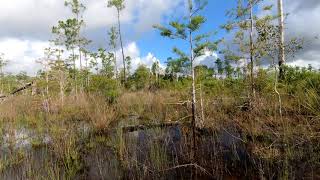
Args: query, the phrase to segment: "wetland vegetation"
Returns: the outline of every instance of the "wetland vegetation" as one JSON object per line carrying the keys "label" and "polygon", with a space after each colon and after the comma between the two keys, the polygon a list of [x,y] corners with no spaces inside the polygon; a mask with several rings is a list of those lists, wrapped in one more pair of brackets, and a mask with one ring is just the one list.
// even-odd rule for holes
{"label": "wetland vegetation", "polygon": [[[283,39],[284,27],[283,16],[289,16],[282,12],[280,7],[266,6],[260,10],[255,9],[262,4],[263,0],[238,1],[238,6],[228,12],[229,22],[221,26],[220,32],[226,30],[233,39],[229,43],[226,39],[214,38],[214,32],[204,33],[200,30],[206,23],[206,18],[200,14],[207,4],[203,1],[197,0],[185,3],[188,14],[179,21],[170,21],[168,25],[154,25],[155,30],[172,41],[182,41],[186,47],[172,49],[177,57],[169,58],[164,69],[157,60],[151,67],[141,65],[133,72],[131,68],[132,58],[124,53],[122,42],[121,18],[118,19],[118,26],[111,28],[108,34],[108,49],[93,50],[87,47],[91,42],[81,33],[85,23],[82,16],[86,8],[79,0],[71,0],[64,5],[74,13],[70,19],[59,21],[52,31],[55,38],[51,41],[53,45],[44,50],[44,57],[36,61],[43,67],[34,77],[25,73],[11,74],[1,71],[0,124],[0,179],[320,179],[320,71],[313,67],[295,67],[287,65],[285,60],[291,58],[304,47],[303,36],[287,40]],[[209,52],[219,52],[219,57],[212,60],[215,66],[211,67],[194,63]],[[126,4],[125,0],[108,0],[108,8],[115,8],[119,18]],[[0,58],[0,66],[2,70],[9,62],[4,53]],[[121,58],[115,53],[120,46]],[[121,59],[122,64],[117,64],[117,58]],[[258,15],[259,11],[263,11],[264,16]]]}

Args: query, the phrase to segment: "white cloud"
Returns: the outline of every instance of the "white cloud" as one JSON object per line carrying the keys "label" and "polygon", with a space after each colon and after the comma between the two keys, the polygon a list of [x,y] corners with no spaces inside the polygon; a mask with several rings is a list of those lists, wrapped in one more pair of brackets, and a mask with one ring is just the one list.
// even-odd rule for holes
{"label": "white cloud", "polygon": [[[51,31],[51,27],[57,24],[58,21],[72,16],[69,8],[64,6],[64,0],[12,0],[1,2],[0,11],[0,25],[5,28],[0,29],[0,37],[27,37],[40,38],[43,40],[50,38]],[[123,24],[129,24],[133,28],[134,32],[145,32],[152,29],[152,25],[160,22],[163,16],[173,11],[182,0],[126,0],[125,3],[126,8],[121,13],[121,20]],[[82,2],[88,8],[83,15],[87,25],[85,30],[89,32],[93,30],[103,28],[106,32],[106,28],[116,24],[117,20],[116,12],[114,8],[107,8],[107,0],[94,0],[86,1],[82,0]],[[103,36],[106,34],[100,34]]]}
{"label": "white cloud", "polygon": [[201,56],[196,58],[194,64],[196,65],[194,66],[204,65],[210,68],[216,67],[215,66],[215,61],[218,57],[218,55],[214,52],[207,51]]}
{"label": "white cloud", "polygon": [[140,10],[136,12],[137,14],[137,21],[134,25],[137,32],[142,33],[146,31],[151,29],[154,24],[158,24],[161,20],[164,15],[174,14],[178,14],[180,10],[178,5],[184,2],[182,1],[184,0],[138,0],[134,2],[137,6],[137,8],[135,8]]}
{"label": "white cloud", "polygon": [[6,28],[1,28],[0,33],[2,37],[6,36],[23,37],[37,37],[41,36],[48,35],[52,26],[58,22],[56,21],[69,15],[68,10],[64,6],[63,1],[59,0],[11,0],[9,1],[1,1],[0,12],[0,26]]}
{"label": "white cloud", "polygon": [[[50,43],[46,41],[37,41],[23,40],[11,38],[0,40],[0,52],[5,52],[5,59],[9,59],[9,63],[5,70],[7,72],[13,73],[15,74],[21,71],[26,71],[30,75],[35,75],[37,71],[41,69],[41,65],[35,62],[36,60],[44,56],[44,49],[50,46]],[[131,73],[135,71],[139,65],[144,65],[149,68],[151,68],[154,62],[160,62],[160,60],[155,57],[152,53],[149,53],[145,56],[141,57],[140,50],[135,42],[132,42],[123,48],[126,56],[130,56],[132,58]],[[121,51],[120,48],[117,52],[117,62],[118,68],[122,68],[122,58]],[[160,63],[160,68],[165,68],[165,65]],[[79,62],[77,62],[77,66],[80,67]],[[66,54],[65,58],[68,56]]]}
{"label": "white cloud", "polygon": [[[130,42],[124,49],[125,54],[126,56],[130,56],[132,59],[132,66],[131,73],[135,71],[136,70],[138,66],[143,65],[147,67],[147,68],[151,68],[154,62],[159,62],[160,66],[160,68],[165,69],[166,65],[162,63],[161,62],[161,61],[150,52],[145,56],[141,57],[139,48],[135,42]],[[218,55],[214,52],[206,51],[205,54],[195,59],[195,66],[202,65],[204,65],[210,68],[214,67],[215,65],[215,61],[218,57]],[[117,63],[119,68],[122,68],[122,62],[121,51],[120,48],[117,52]]]}
{"label": "white cloud", "polygon": [[[285,20],[285,30],[286,40],[291,40],[289,39],[296,37],[305,39],[304,49],[299,52],[293,57],[287,57],[288,64],[300,65],[302,66],[310,64],[316,66],[319,64],[320,52],[320,40],[314,38],[320,35],[320,24],[315,22],[318,22],[320,18],[320,0],[284,0],[284,12],[289,14]],[[277,11],[277,0],[269,0],[264,3],[268,5],[273,4],[275,5],[273,12],[276,13]]]}
{"label": "white cloud", "polygon": [[306,60],[299,59],[288,63],[288,65],[292,66],[307,67],[308,67],[310,63],[314,68],[319,69],[320,69],[320,61],[316,61],[316,62],[311,60],[310,62],[310,60]]}
{"label": "white cloud", "polygon": [[[68,8],[64,7],[64,0],[8,0],[2,2],[0,8],[0,46],[0,52],[4,52],[11,62],[6,70],[15,73],[21,70],[33,74],[38,70],[39,66],[35,64],[35,59],[43,56],[43,49],[50,44],[46,41],[51,38],[51,27],[57,24],[57,21],[71,16]],[[126,0],[126,8],[121,14],[121,19],[124,28],[131,28],[123,31],[132,33],[131,43],[126,43],[125,47],[126,55],[133,57],[132,64],[134,70],[141,63],[151,66],[152,63],[159,60],[150,52],[146,57],[141,57],[140,51],[135,42],[138,36],[132,34],[143,34],[148,31],[152,30],[152,25],[161,22],[167,15],[181,13],[181,4],[186,0]],[[320,24],[316,23],[320,17],[320,0],[309,0],[305,1],[297,0],[285,0],[284,3],[286,13],[290,13],[286,23],[288,37],[296,36],[303,37],[310,41],[307,48],[296,55],[296,61],[291,62],[291,64],[312,64],[316,67],[319,63],[320,53],[320,40],[314,40],[313,37],[320,34]],[[107,7],[107,0],[89,0],[84,2],[87,7],[84,17],[87,22],[86,31],[89,37],[93,37],[93,41],[104,45],[106,40],[102,40],[106,35],[107,28],[116,23],[116,14],[114,9]],[[207,55],[198,58],[196,63],[203,64],[212,67],[214,64],[214,59],[208,58],[211,57]],[[118,51],[118,66],[122,64],[120,56],[120,51]],[[275,0],[271,0],[267,2],[275,2]],[[126,40],[129,35],[125,34]]]}
{"label": "white cloud", "polygon": [[[136,43],[135,42],[131,42],[125,47],[124,48],[124,52],[126,56],[130,56],[132,58],[131,63],[131,73],[132,73],[141,65],[143,65],[147,67],[147,68],[151,68],[154,62],[160,62],[159,58],[158,60],[150,51],[146,56],[142,57],[141,56],[140,51]],[[117,52],[117,62],[118,68],[123,68],[122,63],[123,65],[121,52],[120,48]],[[160,63],[160,67],[164,69],[165,67],[165,65]]]}
{"label": "white cloud", "polygon": [[[20,71],[26,71],[30,74],[34,74],[39,69],[39,65],[35,64],[35,60],[43,56],[43,49],[49,46],[47,40],[52,39],[51,31],[51,27],[57,24],[58,21],[72,16],[69,9],[64,6],[64,0],[11,0],[2,2],[0,8],[0,40],[0,52],[4,52],[11,61],[6,70],[9,72],[16,73]],[[125,4],[126,8],[121,12],[121,19],[123,26],[123,31],[132,33],[124,36],[129,37],[135,37],[130,40],[135,41],[139,36],[133,34],[140,34],[152,30],[152,25],[160,23],[161,19],[173,11],[177,13],[178,4],[184,0],[126,0]],[[96,44],[92,47],[96,47],[102,44],[106,44],[104,37],[106,37],[106,32],[109,27],[117,23],[116,13],[114,8],[107,8],[107,0],[92,0],[88,1],[81,1],[88,7],[83,16],[86,22],[85,32]],[[149,65],[151,61],[155,61],[156,58],[150,53],[145,57],[140,57],[140,51],[135,43],[126,43],[126,55],[133,57],[133,69],[137,67],[139,63],[145,63]],[[131,29],[129,31],[126,27]]]}
{"label": "white cloud", "polygon": [[43,55],[43,50],[48,47],[49,47],[49,42],[43,41],[37,41],[23,40],[12,38],[7,38],[9,39],[4,39],[0,41],[0,52],[5,52],[5,58],[9,60],[8,66],[5,69],[6,72],[17,73],[21,71],[25,71],[29,74],[33,75],[40,69],[40,65],[36,64],[35,62],[36,58],[42,57]]}
{"label": "white cloud", "polygon": [[[116,24],[117,20],[116,11],[114,8],[108,8],[107,5],[107,1],[103,0],[104,1],[98,0],[90,0],[90,2],[86,3],[87,9],[84,14],[84,18],[87,25],[87,29],[92,29],[104,27],[109,26]],[[126,7],[121,13],[121,22],[124,23],[130,23],[134,18],[134,12],[136,9],[134,1],[131,0],[126,2]]]}

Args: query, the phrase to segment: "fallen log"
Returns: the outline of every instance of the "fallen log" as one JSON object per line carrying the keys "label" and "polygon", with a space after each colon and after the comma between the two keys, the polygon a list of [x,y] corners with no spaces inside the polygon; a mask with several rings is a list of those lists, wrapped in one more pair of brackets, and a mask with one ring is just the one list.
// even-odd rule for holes
{"label": "fallen log", "polygon": [[151,124],[144,124],[140,125],[132,126],[123,127],[122,130],[125,133],[132,132],[142,130],[144,130],[158,128],[163,128],[175,126],[181,125],[184,123],[180,122],[165,122],[167,123]]}
{"label": "fallen log", "polygon": [[[17,89],[10,93],[10,95],[15,95],[15,94],[24,90],[27,89],[33,85],[33,82],[29,83],[22,87]],[[1,97],[0,95],[0,99],[3,99],[8,97],[8,95],[2,95]]]}
{"label": "fallen log", "polygon": [[32,86],[33,84],[33,82],[26,84],[25,86],[18,89],[12,92],[11,95],[13,95],[28,88]]}

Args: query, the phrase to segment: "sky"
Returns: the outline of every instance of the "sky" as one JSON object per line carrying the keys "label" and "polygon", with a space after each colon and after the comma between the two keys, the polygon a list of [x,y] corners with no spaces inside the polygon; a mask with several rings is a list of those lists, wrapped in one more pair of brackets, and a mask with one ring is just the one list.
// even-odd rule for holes
{"label": "sky", "polygon": [[[17,73],[21,71],[26,71],[29,75],[34,75],[42,67],[35,61],[43,56],[43,50],[50,46],[49,40],[54,38],[51,32],[51,27],[57,24],[58,21],[66,19],[72,16],[69,9],[64,6],[64,0],[11,0],[1,2],[0,11],[0,50],[10,62],[5,70],[10,73]],[[186,11],[184,4],[186,0],[126,0],[126,8],[122,11],[121,16],[123,31],[125,54],[130,55],[133,59],[132,65],[134,70],[140,63],[149,66],[156,61],[160,61],[164,68],[167,57],[173,56],[172,51],[172,47],[176,46],[184,49],[188,48],[180,40],[171,40],[161,37],[157,31],[151,27],[155,24],[166,24],[171,20],[181,20]],[[284,9],[289,15],[286,19],[286,39],[293,37],[305,37],[305,48],[293,57],[288,59],[288,63],[292,65],[306,66],[311,63],[314,67],[320,68],[320,40],[313,38],[320,34],[320,23],[316,23],[320,20],[320,0],[284,0]],[[107,43],[107,30],[116,25],[116,11],[111,8],[107,8],[107,0],[81,0],[88,7],[83,16],[86,23],[86,28],[81,33],[94,42],[88,47],[92,50],[100,48],[108,48]],[[236,0],[209,0],[209,4],[201,14],[206,17],[207,21],[201,32],[218,31],[214,38],[217,39],[230,36],[218,27],[227,21],[226,11],[235,6]],[[208,53],[205,57],[199,58],[197,62],[208,65],[213,65],[216,55]],[[266,0],[267,4],[274,3],[275,0]],[[212,61],[206,57],[213,55]]]}

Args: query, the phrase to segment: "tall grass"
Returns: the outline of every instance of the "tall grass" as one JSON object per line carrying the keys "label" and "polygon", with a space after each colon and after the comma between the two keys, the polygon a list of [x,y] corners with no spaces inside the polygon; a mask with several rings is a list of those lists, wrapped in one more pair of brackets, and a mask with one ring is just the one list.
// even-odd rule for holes
{"label": "tall grass", "polygon": [[[191,114],[189,88],[171,88],[154,91],[145,90],[133,91],[123,91],[114,101],[110,102],[102,95],[90,93],[80,93],[76,96],[66,96],[62,105],[59,97],[53,96],[49,98],[50,110],[46,113],[42,97],[37,96],[23,95],[8,98],[5,102],[0,104],[0,122],[3,135],[20,128],[28,128],[43,136],[50,135],[50,149],[53,155],[58,159],[59,165],[47,170],[50,176],[73,178],[84,169],[83,154],[83,149],[91,144],[85,140],[93,132],[107,132],[117,128],[116,138],[107,137],[107,146],[112,146],[121,162],[122,167],[141,167],[141,165],[128,159],[132,147],[127,140],[127,135],[122,130],[122,126],[146,124],[157,124],[167,122],[189,122]],[[283,114],[279,116],[277,95],[273,91],[272,79],[266,77],[260,77],[256,81],[256,94],[252,109],[247,110],[246,86],[238,86],[240,80],[207,80],[203,82],[202,97],[203,112],[205,129],[217,132],[225,132],[232,125],[239,134],[236,138],[245,144],[247,152],[254,160],[258,160],[256,164],[262,174],[266,175],[274,166],[278,166],[286,160],[288,161],[288,178],[301,177],[295,174],[300,162],[305,162],[305,167],[311,167],[315,172],[320,166],[319,143],[320,113],[320,95],[317,82],[306,79],[294,83],[294,87],[287,82],[280,82],[278,86],[279,94],[281,93]],[[143,171],[155,171],[159,173],[172,165],[165,149],[158,142],[154,142],[146,155],[148,160],[147,167]],[[5,170],[9,163],[6,158],[2,160],[1,170]],[[33,144],[39,146],[42,140],[35,140]],[[208,168],[217,169],[210,165],[204,164]],[[201,117],[202,113],[198,112],[197,117]],[[66,171],[62,172],[58,169],[62,168]],[[100,134],[107,136],[111,134]],[[138,173],[143,176],[143,172]],[[130,142],[134,144],[138,142]]]}

